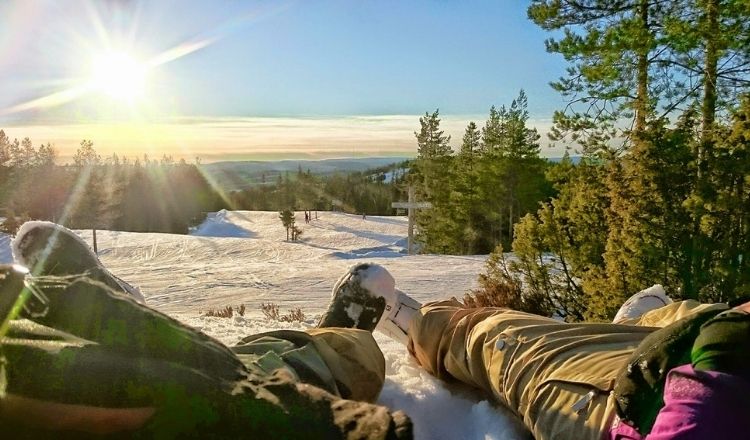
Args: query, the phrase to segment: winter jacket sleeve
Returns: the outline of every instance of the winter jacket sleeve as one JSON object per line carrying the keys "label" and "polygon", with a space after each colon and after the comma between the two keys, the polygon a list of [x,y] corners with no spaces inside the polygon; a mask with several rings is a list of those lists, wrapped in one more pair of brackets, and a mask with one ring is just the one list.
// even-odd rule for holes
{"label": "winter jacket sleeve", "polygon": [[714,371],[697,371],[689,364],[672,369],[668,375],[664,393],[665,405],[659,413],[651,433],[645,439],[650,440],[674,440],[724,438],[743,438],[747,431],[745,418],[750,412],[750,404],[747,398],[750,393],[750,382],[740,376]]}

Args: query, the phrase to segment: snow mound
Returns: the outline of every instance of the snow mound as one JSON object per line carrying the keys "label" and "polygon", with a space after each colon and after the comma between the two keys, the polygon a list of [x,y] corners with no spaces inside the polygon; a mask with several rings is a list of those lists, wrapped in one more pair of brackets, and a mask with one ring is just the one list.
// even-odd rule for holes
{"label": "snow mound", "polygon": [[252,238],[255,234],[251,231],[233,222],[233,218],[228,218],[228,214],[225,209],[213,214],[209,214],[203,223],[190,232],[190,235],[208,237],[223,237],[246,238]]}

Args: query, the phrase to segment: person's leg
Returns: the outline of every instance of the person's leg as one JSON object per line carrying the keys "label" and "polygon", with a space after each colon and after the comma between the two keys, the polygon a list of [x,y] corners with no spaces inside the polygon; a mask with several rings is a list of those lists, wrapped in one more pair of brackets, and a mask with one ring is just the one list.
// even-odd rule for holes
{"label": "person's leg", "polygon": [[[298,382],[282,368],[267,374],[246,373],[244,378],[236,381],[222,380],[177,363],[123,355],[95,344],[81,346],[76,340],[56,341],[39,339],[43,335],[25,327],[18,336],[34,335],[37,339],[7,338],[3,340],[8,385],[6,397],[0,397],[0,424],[15,429],[28,437],[39,438],[57,436],[49,431],[57,430],[99,433],[104,419],[111,418],[113,430],[128,430],[127,438],[259,438],[292,439],[296,438],[323,439],[361,438],[375,440],[412,438],[410,420],[402,413],[393,413],[380,406],[344,399],[311,385]],[[63,418],[72,418],[71,423],[43,424],[47,420],[39,411],[57,410]]]}
{"label": "person's leg", "polygon": [[[66,275],[86,273],[93,278],[104,283],[115,291],[126,294],[141,304],[145,304],[145,299],[139,289],[134,287],[110,272],[103,266],[94,252],[81,238],[67,228],[50,222],[38,221],[30,221],[25,223],[20,227],[11,244],[13,254],[15,262],[30,269],[32,275]],[[60,259],[60,249],[65,249],[65,258]]]}
{"label": "person's leg", "polygon": [[[313,384],[348,399],[372,402],[376,400],[383,386],[385,374],[385,360],[372,335],[372,330],[382,325],[381,315],[395,307],[386,298],[395,298],[394,281],[390,274],[379,266],[367,265],[358,265],[349,269],[334,285],[331,304],[320,320],[316,328],[308,330],[304,333],[286,330],[263,333],[245,338],[231,349],[246,363],[267,371],[280,367],[285,368],[302,381]],[[406,330],[398,330],[405,336]],[[369,293],[378,292],[377,296]]]}
{"label": "person's leg", "polygon": [[[3,348],[8,358],[9,395],[74,405],[158,408],[156,414],[138,432],[143,435],[175,435],[201,432],[216,435],[264,435],[276,438],[295,438],[303,431],[311,438],[338,438],[350,435],[375,439],[411,437],[410,420],[402,413],[391,413],[382,407],[344,399],[308,384],[299,383],[282,369],[267,370],[255,368],[246,369],[242,361],[223,345],[161,314],[135,303],[120,291],[113,290],[104,278],[109,272],[82,268],[88,275],[59,278],[66,272],[58,272],[54,282],[41,271],[35,280],[64,285],[43,286],[49,301],[49,313],[33,318],[57,329],[75,333],[77,337],[31,323],[31,327],[19,321],[11,335],[17,342],[3,340]],[[45,261],[55,268],[80,268],[81,262],[67,257],[81,255],[78,240],[63,240],[53,246],[27,245],[25,249],[45,249]],[[369,333],[343,330],[338,337],[330,338],[336,331],[322,329],[309,336],[313,343],[307,351],[311,352],[319,346],[336,347],[351,334],[366,333],[355,337],[352,344],[372,339],[371,348],[383,359]],[[290,368],[296,371],[296,362],[306,356],[290,356]],[[26,238],[48,236],[44,234],[27,234]],[[338,343],[323,343],[333,339]],[[377,390],[383,385],[381,378]]]}
{"label": "person's leg", "polygon": [[[507,309],[493,308],[468,309],[454,299],[425,305],[414,314],[408,327],[408,348],[418,363],[430,373],[445,380],[459,381],[486,391],[518,415],[537,439],[565,438],[600,439],[614,417],[614,403],[609,393],[620,370],[625,364],[630,353],[652,329],[640,327],[605,324],[568,324],[551,319]],[[384,289],[386,293],[365,289],[368,303],[375,304],[378,297],[387,298],[391,289]],[[366,275],[377,273],[371,266],[359,267]],[[385,319],[390,315],[384,313],[375,321]],[[355,310],[350,304],[346,309]]]}
{"label": "person's leg", "polygon": [[63,331],[135,358],[145,357],[179,363],[226,379],[237,379],[243,369],[242,363],[220,342],[138,302],[98,260],[89,247],[73,232],[59,225],[46,222],[29,222],[22,226],[12,244],[15,260],[31,265],[36,284],[42,287],[49,301],[47,314],[33,318],[39,324]]}
{"label": "person's leg", "polygon": [[516,412],[537,438],[597,438],[608,429],[615,413],[614,395],[610,395],[618,378],[631,360],[633,352],[658,326],[663,327],[686,317],[727,308],[724,304],[703,305],[693,301],[684,301],[671,304],[646,312],[637,325],[591,324],[568,324],[516,311],[490,308],[466,310],[457,300],[425,305],[410,327],[410,350],[421,365],[438,377],[456,379],[489,391],[500,401]]}
{"label": "person's leg", "polygon": [[435,376],[450,380],[457,380],[488,391],[499,401],[516,413],[537,439],[569,438],[598,439],[605,433],[614,417],[614,401],[610,394],[618,374],[625,365],[631,352],[653,330],[648,328],[606,324],[569,324],[512,310],[492,308],[465,309],[457,300],[425,305],[411,327],[409,348],[419,363]]}
{"label": "person's leg", "polygon": [[[315,329],[309,333],[285,331],[249,337],[231,351],[218,341],[154,310],[136,303],[79,237],[73,232],[61,226],[46,222],[31,222],[23,225],[12,243],[16,260],[33,265],[39,284],[51,284],[44,289],[49,301],[47,314],[34,319],[40,324],[66,332],[133,358],[160,359],[195,368],[213,376],[232,380],[237,379],[245,368],[264,374],[283,366],[298,377],[347,398],[374,401],[382,387],[384,374],[384,360],[370,332],[347,329]],[[334,295],[343,295],[358,285],[345,276],[334,286]],[[359,384],[358,378],[367,376],[367,384]],[[320,327],[327,327],[322,321]]]}

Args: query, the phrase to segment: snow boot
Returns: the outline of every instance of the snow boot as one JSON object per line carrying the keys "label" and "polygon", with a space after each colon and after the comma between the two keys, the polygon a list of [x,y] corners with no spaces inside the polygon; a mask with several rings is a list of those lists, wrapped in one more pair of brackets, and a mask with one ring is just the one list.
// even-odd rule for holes
{"label": "snow boot", "polygon": [[32,221],[25,223],[21,226],[12,242],[13,255],[16,262],[30,269],[33,275],[43,274],[60,276],[75,275],[85,275],[90,278],[103,283],[114,290],[130,296],[141,304],[145,304],[145,299],[140,291],[114,275],[103,266],[96,255],[82,239],[69,229],[51,222]]}
{"label": "snow boot", "polygon": [[369,331],[377,330],[406,345],[408,341],[408,327],[414,315],[421,306],[419,302],[395,288],[395,281],[389,272],[379,264],[363,263],[352,267],[338,281],[333,288],[331,304],[319,322],[318,327],[335,327],[356,328]]}
{"label": "snow boot", "polygon": [[653,286],[638,292],[627,299],[617,312],[613,321],[614,324],[618,324],[639,318],[649,311],[657,309],[672,303],[672,299],[667,296],[663,287],[658,283]]}
{"label": "snow boot", "polygon": [[245,367],[227,347],[214,339],[138,302],[102,264],[84,241],[67,228],[48,222],[26,222],[20,229],[12,244],[14,256],[18,262],[31,266],[31,278],[34,285],[46,296],[48,311],[42,316],[33,316],[21,310],[20,317],[31,319],[39,324],[60,330],[135,358],[151,358],[180,363],[217,377],[235,379]]}

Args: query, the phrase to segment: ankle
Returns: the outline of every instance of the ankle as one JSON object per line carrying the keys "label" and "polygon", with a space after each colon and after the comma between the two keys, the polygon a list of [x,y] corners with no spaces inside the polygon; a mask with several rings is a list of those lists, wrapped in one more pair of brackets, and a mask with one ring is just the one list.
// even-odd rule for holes
{"label": "ankle", "polygon": [[383,315],[376,329],[404,345],[408,345],[408,331],[411,323],[421,307],[421,303],[396,288],[394,297],[388,301]]}

